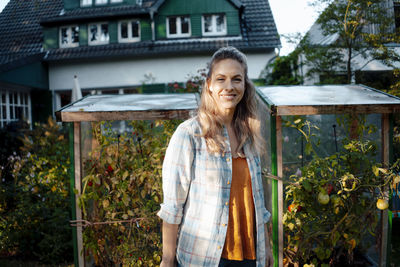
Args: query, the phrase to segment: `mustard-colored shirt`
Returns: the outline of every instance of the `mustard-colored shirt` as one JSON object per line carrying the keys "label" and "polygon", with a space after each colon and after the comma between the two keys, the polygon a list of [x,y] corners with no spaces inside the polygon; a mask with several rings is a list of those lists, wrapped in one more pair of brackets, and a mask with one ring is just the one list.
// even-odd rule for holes
{"label": "mustard-colored shirt", "polygon": [[246,259],[251,260],[256,260],[255,237],[255,215],[250,173],[247,163],[246,158],[233,158],[232,165],[232,181],[230,194],[229,215],[228,226],[225,243],[222,254],[222,258],[233,260],[242,260]]}

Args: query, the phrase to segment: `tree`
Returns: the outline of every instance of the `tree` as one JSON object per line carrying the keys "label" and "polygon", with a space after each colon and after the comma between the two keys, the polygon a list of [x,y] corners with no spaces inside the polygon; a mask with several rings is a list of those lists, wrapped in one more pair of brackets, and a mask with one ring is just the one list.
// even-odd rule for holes
{"label": "tree", "polygon": [[[300,44],[305,59],[305,63],[310,67],[309,74],[316,73],[333,77],[333,73],[341,73],[345,75],[345,81],[350,84],[353,80],[356,68],[361,69],[367,64],[373,60],[378,60],[387,65],[393,67],[393,63],[400,60],[400,56],[396,52],[394,48],[391,44],[395,43],[400,44],[400,39],[399,30],[396,31],[392,0],[314,0],[312,4],[317,6],[323,4],[328,7],[322,12],[317,20],[318,27],[325,38],[324,43],[316,44],[312,42],[310,34],[306,36]],[[363,66],[355,66],[354,61],[356,57],[360,57],[365,60]]]}

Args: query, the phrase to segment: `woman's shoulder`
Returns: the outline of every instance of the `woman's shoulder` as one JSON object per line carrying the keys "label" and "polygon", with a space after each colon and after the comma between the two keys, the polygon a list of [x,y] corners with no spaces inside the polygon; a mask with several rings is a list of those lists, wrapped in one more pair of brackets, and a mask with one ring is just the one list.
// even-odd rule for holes
{"label": "woman's shoulder", "polygon": [[191,135],[196,135],[200,134],[201,127],[200,126],[197,116],[195,116],[183,122],[177,127],[177,131],[182,131],[186,132]]}

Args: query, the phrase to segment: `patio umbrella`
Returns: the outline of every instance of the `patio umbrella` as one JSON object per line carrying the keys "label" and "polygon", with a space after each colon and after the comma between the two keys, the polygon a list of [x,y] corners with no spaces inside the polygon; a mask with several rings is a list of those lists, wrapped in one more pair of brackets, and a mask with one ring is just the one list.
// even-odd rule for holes
{"label": "patio umbrella", "polygon": [[74,76],[74,85],[72,91],[71,103],[72,102],[74,102],[82,98],[82,94],[81,89],[79,83],[78,77],[75,74]]}

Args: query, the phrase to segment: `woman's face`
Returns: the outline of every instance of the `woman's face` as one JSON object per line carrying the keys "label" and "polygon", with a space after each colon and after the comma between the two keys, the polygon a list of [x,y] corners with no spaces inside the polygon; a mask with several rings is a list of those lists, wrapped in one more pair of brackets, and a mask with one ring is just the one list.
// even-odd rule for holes
{"label": "woman's face", "polygon": [[208,81],[208,87],[217,105],[219,110],[223,113],[229,111],[233,111],[242,98],[244,94],[245,88],[245,75],[243,66],[237,61],[232,59],[224,59],[214,64],[213,71],[211,77]]}

